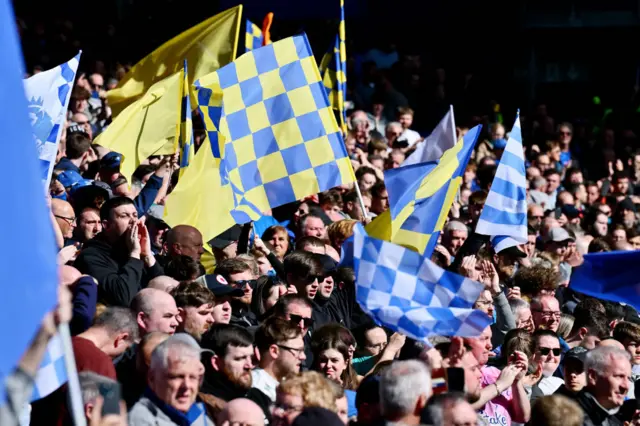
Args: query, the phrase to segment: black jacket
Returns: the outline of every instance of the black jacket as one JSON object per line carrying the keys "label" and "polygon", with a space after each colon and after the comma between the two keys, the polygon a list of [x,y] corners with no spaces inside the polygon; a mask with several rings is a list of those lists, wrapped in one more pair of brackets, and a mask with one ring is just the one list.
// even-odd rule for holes
{"label": "black jacket", "polygon": [[145,268],[143,260],[129,257],[128,250],[125,246],[111,246],[102,233],[85,244],[74,264],[79,271],[97,279],[99,286],[99,292],[98,299],[108,305],[112,305],[128,307],[134,297],[151,279],[163,274],[162,267],[156,262],[152,268]]}
{"label": "black jacket", "polygon": [[590,394],[584,390],[576,395],[575,400],[583,410],[585,416],[583,426],[621,426],[624,424],[613,414],[611,414],[598,405]]}

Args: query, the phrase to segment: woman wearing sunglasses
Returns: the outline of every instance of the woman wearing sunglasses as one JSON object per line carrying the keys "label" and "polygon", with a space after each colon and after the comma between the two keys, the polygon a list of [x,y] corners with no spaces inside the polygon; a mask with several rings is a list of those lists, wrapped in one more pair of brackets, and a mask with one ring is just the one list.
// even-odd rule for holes
{"label": "woman wearing sunglasses", "polygon": [[531,394],[531,404],[538,397],[553,394],[564,382],[561,378],[553,376],[559,365],[562,351],[560,345],[559,339],[556,333],[550,330],[538,330],[533,334],[534,344],[533,364],[542,369],[542,378],[533,386]]}

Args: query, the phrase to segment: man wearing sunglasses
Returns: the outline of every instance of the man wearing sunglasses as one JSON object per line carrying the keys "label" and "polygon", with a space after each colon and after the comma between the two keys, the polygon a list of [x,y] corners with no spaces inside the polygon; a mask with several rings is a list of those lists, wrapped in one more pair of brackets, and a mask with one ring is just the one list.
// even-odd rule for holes
{"label": "man wearing sunglasses", "polygon": [[230,287],[243,290],[244,294],[238,297],[233,297],[231,302],[232,314],[230,324],[245,327],[253,327],[258,325],[257,316],[249,310],[253,294],[253,291],[256,287],[257,281],[257,277],[251,267],[246,263],[236,258],[222,260],[215,269],[215,273],[224,278]]}

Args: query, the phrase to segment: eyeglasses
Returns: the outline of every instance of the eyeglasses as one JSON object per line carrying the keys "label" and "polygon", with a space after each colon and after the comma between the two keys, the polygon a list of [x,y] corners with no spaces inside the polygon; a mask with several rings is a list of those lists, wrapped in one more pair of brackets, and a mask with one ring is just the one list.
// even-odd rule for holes
{"label": "eyeglasses", "polygon": [[552,317],[556,318],[560,318],[561,316],[561,312],[559,311],[548,311],[534,310],[534,312],[537,312],[541,314],[542,316],[543,317],[548,318]]}
{"label": "eyeglasses", "polygon": [[538,219],[539,220],[543,219],[544,216],[540,215],[538,215],[532,216],[534,215],[530,216],[530,218],[534,219]]}
{"label": "eyeglasses", "polygon": [[569,136],[573,133],[566,131],[560,131],[559,134],[562,135],[569,135]]}
{"label": "eyeglasses", "polygon": [[304,353],[305,348],[295,348],[283,345],[277,344],[278,347],[289,351],[291,352],[293,356],[298,357],[299,357],[301,353]]}
{"label": "eyeglasses", "polygon": [[561,352],[561,349],[559,348],[540,347],[538,350],[542,356],[548,356],[551,351],[555,357],[560,356]]}
{"label": "eyeglasses", "polygon": [[304,326],[305,328],[309,328],[313,326],[314,322],[315,321],[311,318],[303,317],[299,315],[291,314],[289,314],[289,321],[293,324],[299,324],[301,320],[302,321],[304,322]]}
{"label": "eyeglasses", "polygon": [[280,411],[284,413],[300,412],[304,410],[304,406],[295,406],[289,405],[285,403],[275,403],[272,407],[272,412],[276,412]]}
{"label": "eyeglasses", "polygon": [[72,225],[76,223],[76,217],[66,217],[57,215],[53,215],[57,218],[63,219],[65,221],[70,225]]}
{"label": "eyeglasses", "polygon": [[249,285],[252,289],[256,287],[257,285],[257,280],[253,279],[249,280],[242,280],[234,281],[229,283],[232,287],[237,288],[242,288],[246,285]]}
{"label": "eyeglasses", "polygon": [[366,348],[371,349],[376,349],[383,350],[386,348],[387,344],[386,342],[379,342],[381,343],[374,344],[370,344],[364,345]]}

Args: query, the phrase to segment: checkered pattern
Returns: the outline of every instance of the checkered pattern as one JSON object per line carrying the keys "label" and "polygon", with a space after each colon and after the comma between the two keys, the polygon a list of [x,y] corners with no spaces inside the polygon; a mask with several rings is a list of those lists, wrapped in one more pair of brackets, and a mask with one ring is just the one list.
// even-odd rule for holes
{"label": "checkered pattern", "polygon": [[64,360],[64,354],[62,341],[59,335],[55,335],[49,342],[45,356],[36,375],[34,386],[34,391],[30,401],[34,401],[45,397],[67,382],[68,378]]}
{"label": "checkered pattern", "polygon": [[[478,336],[493,320],[482,312],[471,308],[484,288],[482,284],[444,270],[433,263],[426,257],[406,248],[387,242],[369,237],[359,223],[355,228],[352,244],[343,247],[343,264],[352,256],[356,280],[356,298],[362,309],[370,315],[380,324],[402,333],[412,338],[426,342],[430,335],[458,336],[471,337]],[[352,250],[351,255],[347,251]]]}
{"label": "checkered pattern", "polygon": [[192,115],[189,88],[187,61],[184,61],[183,86],[183,90],[181,108],[181,118],[179,139],[180,155],[179,164],[181,169],[186,168],[195,154],[193,136]]}
{"label": "checkered pattern", "polygon": [[259,218],[261,212],[355,180],[341,133],[329,104],[313,55],[305,34],[282,40],[245,54],[232,63],[196,82],[197,98],[211,142],[214,157],[221,159],[220,168],[223,184],[230,184],[234,194],[235,208],[232,213],[239,224]]}
{"label": "checkered pattern", "polygon": [[256,49],[260,48],[264,43],[264,39],[261,28],[256,25],[249,20],[246,20],[245,50],[245,52],[249,52]]}
{"label": "checkered pattern", "polygon": [[497,252],[527,242],[527,212],[526,189],[526,174],[519,116],[519,110],[516,119],[505,148],[496,171],[492,185],[476,228],[476,233],[492,236],[491,242]]}
{"label": "checkered pattern", "polygon": [[438,238],[461,183],[463,174],[480,132],[481,126],[477,126],[472,129],[452,148],[446,151],[438,163],[427,163],[385,171],[385,183],[389,195],[391,220],[391,241],[397,244],[414,248],[418,252],[430,257],[437,243]]}
{"label": "checkered pattern", "polygon": [[323,83],[327,91],[331,107],[338,112],[339,119],[342,130],[346,134],[347,129],[346,108],[345,110],[346,94],[346,55],[344,5],[344,0],[340,0],[340,19],[339,30],[333,45],[324,56],[321,62],[320,67]]}
{"label": "checkered pattern", "polygon": [[81,50],[76,56],[67,62],[49,70],[37,74],[24,81],[25,91],[29,105],[29,110],[35,139],[38,146],[40,163],[43,183],[47,186],[54,166],[59,141],[66,115],[72,89],[81,54]]}

